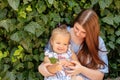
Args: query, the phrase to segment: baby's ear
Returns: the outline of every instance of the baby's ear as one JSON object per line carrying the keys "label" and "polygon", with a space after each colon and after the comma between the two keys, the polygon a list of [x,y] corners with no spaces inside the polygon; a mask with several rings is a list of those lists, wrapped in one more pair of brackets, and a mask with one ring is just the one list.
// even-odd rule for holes
{"label": "baby's ear", "polygon": [[53,41],[50,37],[50,45],[52,46],[53,45]]}

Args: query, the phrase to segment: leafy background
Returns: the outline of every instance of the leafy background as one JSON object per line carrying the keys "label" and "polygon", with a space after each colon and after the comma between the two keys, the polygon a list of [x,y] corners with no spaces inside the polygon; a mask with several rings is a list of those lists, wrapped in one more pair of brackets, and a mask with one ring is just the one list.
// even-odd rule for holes
{"label": "leafy background", "polygon": [[110,77],[111,78],[115,78],[119,76],[120,74],[120,26],[120,0],[0,0],[0,80],[43,80],[43,76],[39,73],[37,69],[39,64],[43,61],[44,53],[43,51],[45,46],[48,41],[51,31],[55,26],[57,24],[61,22],[65,22],[69,24],[71,24],[73,19],[74,19],[77,14],[84,9],[93,8],[97,13],[99,17],[101,29],[101,35],[105,42],[107,48],[109,52],[108,54],[109,62],[109,73],[104,77],[106,78]]}

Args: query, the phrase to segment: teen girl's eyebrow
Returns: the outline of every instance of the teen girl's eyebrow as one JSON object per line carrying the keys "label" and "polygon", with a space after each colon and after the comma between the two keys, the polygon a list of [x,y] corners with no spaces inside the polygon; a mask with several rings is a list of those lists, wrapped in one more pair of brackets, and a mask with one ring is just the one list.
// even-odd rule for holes
{"label": "teen girl's eyebrow", "polygon": [[78,30],[79,30],[77,27],[77,26],[74,27]]}

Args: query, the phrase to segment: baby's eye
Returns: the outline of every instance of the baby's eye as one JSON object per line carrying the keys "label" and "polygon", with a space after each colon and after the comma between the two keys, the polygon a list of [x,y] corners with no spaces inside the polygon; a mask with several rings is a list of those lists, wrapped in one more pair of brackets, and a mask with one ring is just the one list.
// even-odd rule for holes
{"label": "baby's eye", "polygon": [[63,44],[66,46],[68,44]]}
{"label": "baby's eye", "polygon": [[60,44],[58,41],[56,44]]}

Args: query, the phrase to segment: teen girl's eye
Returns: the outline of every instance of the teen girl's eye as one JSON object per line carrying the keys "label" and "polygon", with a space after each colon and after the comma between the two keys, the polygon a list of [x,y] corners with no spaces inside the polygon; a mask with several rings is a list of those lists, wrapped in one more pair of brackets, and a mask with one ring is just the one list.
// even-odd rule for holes
{"label": "teen girl's eye", "polygon": [[75,28],[78,32],[79,30],[76,25]]}
{"label": "teen girl's eye", "polygon": [[86,34],[86,32],[82,31],[83,34]]}
{"label": "teen girl's eye", "polygon": [[76,25],[74,28],[77,30],[77,29]]}
{"label": "teen girl's eye", "polygon": [[83,34],[86,34],[86,31],[82,31]]}

